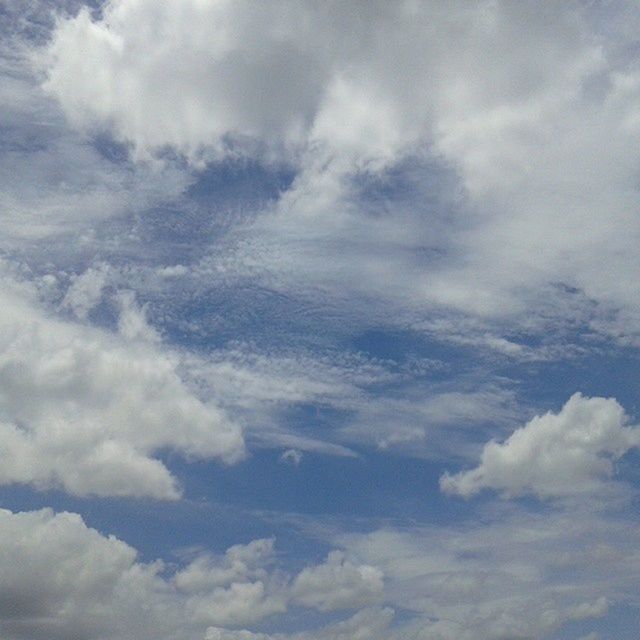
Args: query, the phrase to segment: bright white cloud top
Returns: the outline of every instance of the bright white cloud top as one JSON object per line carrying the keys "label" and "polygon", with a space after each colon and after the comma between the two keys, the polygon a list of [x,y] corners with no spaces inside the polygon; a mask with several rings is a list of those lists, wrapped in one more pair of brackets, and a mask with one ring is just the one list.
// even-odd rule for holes
{"label": "bright white cloud top", "polygon": [[640,623],[637,501],[640,496],[637,370],[640,363],[640,209],[638,171],[640,164],[640,12],[635,3],[442,2],[435,0],[320,2],[313,0],[0,0],[0,636],[9,640],[81,638],[85,640],[635,640]]}
{"label": "bright white cloud top", "polygon": [[217,457],[233,463],[244,455],[244,444],[239,426],[230,421],[217,407],[203,403],[187,389],[175,371],[176,364],[168,354],[160,353],[145,343],[114,337],[88,327],[79,327],[46,318],[18,293],[2,296],[0,355],[0,405],[3,417],[0,445],[4,462],[0,476],[0,483],[23,482],[42,487],[61,486],[75,495],[136,496],[175,499],[179,494],[178,484],[163,464],[151,455],[167,447],[195,457]]}
{"label": "bright white cloud top", "polygon": [[480,465],[475,469],[452,476],[444,475],[440,483],[444,491],[468,497],[485,488],[497,489],[508,497],[531,493],[543,498],[582,494],[596,494],[613,475],[613,463],[631,449],[640,445],[640,429],[625,427],[627,419],[622,408],[614,399],[585,398],[578,393],[570,398],[558,414],[549,413],[534,418],[525,426],[517,430],[502,444],[492,441],[483,448]]}

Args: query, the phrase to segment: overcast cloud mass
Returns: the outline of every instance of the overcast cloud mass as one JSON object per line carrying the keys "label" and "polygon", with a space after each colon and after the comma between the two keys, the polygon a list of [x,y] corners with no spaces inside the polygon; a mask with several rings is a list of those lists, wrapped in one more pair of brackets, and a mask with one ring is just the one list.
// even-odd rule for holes
{"label": "overcast cloud mass", "polygon": [[0,0],[0,638],[12,640],[636,640],[640,621],[640,386],[640,9],[636,2],[447,2],[435,0]]}

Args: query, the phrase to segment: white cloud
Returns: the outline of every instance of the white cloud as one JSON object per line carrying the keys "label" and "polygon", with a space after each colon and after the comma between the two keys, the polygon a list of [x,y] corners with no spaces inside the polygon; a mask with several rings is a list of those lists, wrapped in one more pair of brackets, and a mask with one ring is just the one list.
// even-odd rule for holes
{"label": "white cloud", "polygon": [[383,576],[380,570],[372,566],[351,563],[339,550],[331,552],[324,563],[306,567],[291,580],[291,576],[272,568],[275,561],[273,539],[264,539],[229,548],[223,557],[217,558],[210,555],[200,555],[174,576],[173,582],[180,592],[189,595],[189,614],[193,619],[215,626],[235,626],[253,623],[269,615],[286,612],[290,602],[306,607],[324,611],[343,609],[356,609],[376,602],[383,597]]}
{"label": "white cloud", "polygon": [[165,466],[153,454],[163,449],[170,449],[192,457],[221,459],[227,462],[237,461],[245,452],[240,428],[214,405],[202,402],[185,385],[177,373],[178,360],[166,352],[143,343],[124,343],[106,332],[46,317],[33,301],[31,293],[4,275],[0,324],[0,460],[0,483],[29,483],[41,488],[60,487],[76,495],[152,496],[159,498],[176,498],[180,488]]}
{"label": "white cloud", "polygon": [[88,314],[101,300],[103,290],[107,281],[108,273],[108,266],[104,264],[95,268],[91,267],[81,274],[72,279],[72,283],[67,291],[62,303],[62,307],[71,309],[78,319],[86,319]]}
{"label": "white cloud", "polygon": [[295,579],[292,586],[293,595],[296,601],[308,607],[313,607],[323,611],[328,611],[344,608],[355,608],[370,604],[381,597],[383,592],[383,575],[381,571],[373,566],[363,565],[355,565],[348,561],[341,551],[333,551],[327,557],[325,563],[304,569]]}
{"label": "white cloud", "polygon": [[[105,19],[94,23],[86,10],[59,25],[49,52],[51,63],[47,87],[60,98],[70,116],[78,123],[110,123],[119,139],[133,142],[141,152],[171,145],[195,159],[205,146],[213,148],[219,153],[224,153],[226,136],[270,139],[277,146],[297,143],[308,126],[321,92],[326,65],[301,49],[293,27],[303,28],[307,18],[305,8],[292,3],[269,4],[257,11],[251,3],[199,2],[190,0],[182,3],[122,2],[109,3],[104,9]],[[155,47],[159,38],[166,44],[162,51]],[[85,54],[75,55],[82,41]]]}
{"label": "white cloud", "polygon": [[235,626],[254,623],[268,616],[287,611],[287,602],[286,593],[275,591],[269,594],[269,589],[264,582],[259,580],[254,582],[235,582],[224,588],[215,588],[213,592],[202,595],[194,595],[190,597],[188,606],[189,616],[199,623],[206,624]]}
{"label": "white cloud", "polygon": [[119,291],[115,298],[120,310],[118,321],[118,332],[125,338],[129,340],[140,340],[148,342],[160,342],[160,335],[148,324],[146,316],[146,306],[140,308],[136,301],[134,291]]}
{"label": "white cloud", "polygon": [[441,477],[441,488],[446,492],[468,497],[485,488],[498,490],[506,497],[531,494],[544,498],[594,493],[605,487],[614,470],[613,462],[640,443],[640,430],[626,426],[627,419],[622,408],[614,399],[587,398],[576,392],[558,413],[538,416],[516,431],[503,443],[492,441],[485,445],[479,466],[473,470]]}
{"label": "white cloud", "polygon": [[273,539],[253,540],[249,545],[236,545],[228,549],[222,558],[217,558],[210,555],[200,555],[174,576],[174,583],[181,593],[189,594],[188,615],[201,624],[235,626],[253,623],[269,615],[286,612],[288,603],[286,580],[276,572],[272,575],[269,570],[275,561]]}
{"label": "white cloud", "polygon": [[[267,572],[264,567],[273,563],[273,540],[258,540],[229,548],[222,558],[200,556],[181,571],[167,577],[168,567],[159,561],[146,564],[139,561],[135,549],[112,536],[105,536],[86,526],[79,514],[58,513],[45,509],[40,511],[16,513],[0,509],[0,634],[13,640],[75,637],[124,639],[134,637],[143,639],[192,640],[206,636],[212,638],[266,638],[270,636],[243,631],[233,631],[222,627],[249,624],[269,615],[286,611],[289,603],[289,588],[283,574],[272,568]],[[295,634],[295,638],[324,639],[371,638],[367,633],[386,626],[392,613],[363,610],[348,620],[321,630]]]}
{"label": "white cloud", "polygon": [[302,452],[296,449],[287,449],[279,456],[279,461],[286,464],[290,464],[296,467],[299,466],[303,458]]}
{"label": "white cloud", "polygon": [[[516,112],[528,100],[544,103],[546,96],[566,85],[568,93],[597,60],[597,49],[585,46],[573,15],[563,10],[540,12],[500,4],[454,7],[439,1],[391,5],[381,2],[348,6],[270,0],[257,11],[250,2],[201,2],[194,0],[167,3],[114,0],[106,4],[101,20],[93,20],[87,10],[59,23],[46,56],[48,90],[57,96],[73,121],[110,127],[119,138],[133,143],[141,152],[172,146],[191,156],[208,146],[223,153],[226,137],[249,138],[281,147],[311,142],[327,145],[341,155],[361,161],[395,156],[410,144],[438,133],[443,149],[458,148],[474,113],[490,124],[502,110]],[[507,54],[513,53],[517,41],[519,56],[506,64]],[[457,46],[456,56],[449,55],[454,34]],[[560,55],[564,65],[555,64]]]}
{"label": "white cloud", "polygon": [[[176,610],[158,573],[163,568],[160,563],[146,565],[136,562],[136,550],[113,537],[106,537],[87,527],[78,515],[69,513],[54,514],[51,510],[21,513],[0,510],[0,631],[4,637],[15,639],[30,638],[100,637],[125,638],[157,638],[164,628],[176,631]],[[139,612],[146,609],[147,613],[142,620]],[[175,637],[190,637],[186,631]],[[158,615],[164,610],[164,622]]]}
{"label": "white cloud", "polygon": [[394,615],[393,609],[386,608],[384,609],[365,609],[355,614],[347,620],[327,626],[316,631],[287,634],[278,633],[272,634],[255,633],[245,630],[231,630],[213,627],[208,629],[205,640],[389,640],[389,627]]}
{"label": "white cloud", "polygon": [[495,512],[486,512],[472,522],[459,526],[430,526],[402,528],[386,528],[366,534],[355,533],[339,535],[336,540],[346,551],[380,568],[385,574],[385,605],[402,608],[416,613],[387,636],[399,640],[492,640],[499,638],[553,638],[569,621],[600,619],[606,628],[608,615],[614,621],[617,614],[610,606],[628,602],[635,592],[640,566],[637,552],[638,530],[629,519],[595,512],[587,505],[583,508],[532,515],[520,510],[503,509]]}
{"label": "white cloud", "polygon": [[221,559],[206,555],[197,556],[187,567],[176,574],[174,580],[177,587],[187,593],[197,592],[231,584],[235,582],[248,581],[258,578],[264,579],[267,574],[265,568],[274,562],[274,539],[257,539],[246,545],[236,545],[229,548]]}
{"label": "white cloud", "polygon": [[[114,0],[106,4],[101,19],[92,19],[87,11],[60,21],[42,61],[48,75],[47,86],[75,125],[107,128],[116,138],[132,144],[140,157],[161,153],[168,145],[196,161],[244,154],[283,158],[297,167],[298,176],[279,204],[279,214],[258,222],[235,267],[250,265],[288,291],[318,287],[325,296],[358,294],[384,300],[366,309],[397,318],[396,302],[406,316],[431,304],[485,317],[517,316],[525,324],[531,312],[543,317],[571,313],[552,286],[560,281],[576,287],[605,311],[621,309],[617,320],[586,315],[598,330],[623,338],[639,331],[636,245],[640,236],[634,182],[638,156],[640,82],[625,47],[633,40],[628,25],[612,20],[598,31],[593,7],[556,4],[541,11],[529,4],[501,2],[454,6],[441,2],[319,4],[270,0],[257,11],[251,2]],[[359,197],[355,176],[383,176],[391,166],[403,176],[403,159],[425,160],[421,182],[426,182],[434,167],[446,166],[460,180],[452,208],[431,212],[422,193],[413,202],[373,218]],[[517,355],[518,348],[499,335],[488,338],[495,348]]]}

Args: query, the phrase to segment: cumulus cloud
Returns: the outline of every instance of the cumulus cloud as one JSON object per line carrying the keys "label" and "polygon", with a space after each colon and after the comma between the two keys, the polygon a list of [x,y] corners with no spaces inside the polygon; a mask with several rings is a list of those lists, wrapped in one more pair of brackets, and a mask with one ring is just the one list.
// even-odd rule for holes
{"label": "cumulus cloud", "polygon": [[[87,9],[59,25],[49,51],[51,66],[46,87],[60,98],[67,111],[77,123],[111,124],[120,139],[131,142],[142,151],[158,149],[170,144],[193,158],[205,147],[211,147],[223,154],[227,135],[254,138],[271,137],[276,144],[296,143],[308,125],[318,100],[323,80],[323,65],[299,47],[292,26],[305,24],[306,10],[291,3],[265,6],[258,11],[248,3],[188,2],[178,4],[121,2],[106,4],[102,21],[93,22]],[[85,42],[84,56],[74,55],[80,42]],[[92,84],[87,93],[74,79]],[[159,37],[167,45],[162,52],[156,47]],[[164,90],[167,78],[173,88],[169,93]],[[101,71],[99,80],[93,76],[98,67]],[[130,69],[123,75],[121,64]]]}
{"label": "cumulus cloud", "polygon": [[173,581],[179,591],[189,595],[189,612],[194,619],[216,626],[233,626],[252,623],[272,614],[286,612],[290,603],[323,611],[360,608],[378,601],[383,594],[383,576],[380,570],[372,566],[351,563],[340,550],[331,552],[324,563],[306,567],[291,580],[291,576],[271,568],[275,561],[273,539],[264,539],[229,548],[223,557],[217,558],[210,555],[200,555],[175,575]]}
{"label": "cumulus cloud", "polygon": [[276,613],[284,613],[287,609],[288,599],[285,578],[277,574],[271,575],[267,569],[274,561],[273,539],[254,540],[247,545],[237,545],[228,549],[222,559],[206,555],[197,557],[184,569],[175,575],[174,582],[180,591],[189,594],[189,614],[194,619],[205,624],[231,625],[248,624]]}
{"label": "cumulus cloud", "polygon": [[71,309],[74,314],[80,319],[85,319],[90,311],[100,302],[103,290],[107,281],[108,271],[108,266],[103,264],[95,268],[90,268],[81,274],[73,278],[72,283],[67,291],[62,303],[62,307]]}
{"label": "cumulus cloud", "polygon": [[175,583],[180,590],[187,592],[195,592],[257,578],[263,578],[267,575],[265,568],[274,562],[274,539],[257,539],[246,545],[234,545],[227,550],[222,558],[216,558],[202,554],[189,563],[188,567],[177,573],[174,579]]}
{"label": "cumulus cloud", "polygon": [[[87,526],[79,515],[45,510],[19,513],[0,509],[0,633],[11,639],[87,637],[179,639],[192,640],[203,637],[208,626],[220,626],[209,629],[207,638],[254,638],[251,632],[224,629],[252,623],[270,615],[286,611],[289,603],[289,587],[282,574],[268,565],[273,563],[273,540],[257,540],[245,545],[235,545],[216,561],[213,556],[197,558],[172,576],[162,561],[141,563],[134,548],[112,536],[105,536]],[[364,610],[348,620],[321,631],[296,634],[295,638],[368,638],[365,630],[380,627],[389,617]]]}
{"label": "cumulus cloud", "polygon": [[217,588],[211,593],[204,595],[190,597],[188,608],[191,616],[198,622],[206,624],[218,624],[234,626],[253,623],[275,613],[284,613],[287,609],[287,602],[285,594],[276,592],[268,593],[268,587],[261,581],[239,583],[235,582],[224,588]]}
{"label": "cumulus cloud", "polygon": [[381,571],[373,566],[363,565],[355,565],[345,559],[344,554],[339,551],[330,552],[324,564],[304,569],[296,578],[292,587],[294,597],[298,603],[324,611],[345,608],[354,608],[369,604],[382,596],[383,588],[383,575]]}
{"label": "cumulus cloud", "polygon": [[[176,629],[176,607],[167,596],[166,586],[158,575],[162,563],[140,564],[134,549],[113,537],[106,537],[87,527],[78,515],[69,513],[56,514],[47,509],[35,512],[15,513],[0,509],[0,629],[3,637],[16,638],[123,637],[156,638],[163,628],[159,614],[163,610],[165,627],[179,633],[175,637],[188,638],[189,634]],[[142,620],[139,614],[144,609],[149,613]]]}
{"label": "cumulus cloud", "polygon": [[576,392],[567,402],[558,414],[550,413],[536,417],[515,432],[503,443],[492,441],[485,445],[478,468],[453,475],[445,474],[441,479],[441,487],[445,492],[470,497],[484,488],[495,489],[507,497],[528,494],[533,494],[543,498],[577,495],[598,491],[612,477],[614,469],[613,462],[640,443],[640,430],[626,426],[627,418],[621,406],[614,399],[587,398]]}
{"label": "cumulus cloud", "polygon": [[37,306],[28,290],[4,278],[7,289],[3,292],[0,319],[0,431],[1,484],[28,483],[40,488],[61,487],[76,495],[152,496],[159,498],[176,498],[180,491],[176,481],[154,453],[164,449],[172,449],[188,456],[236,461],[245,453],[240,428],[215,406],[201,401],[185,385],[177,373],[177,360],[168,354],[144,344],[125,344],[106,332],[47,317]]}
{"label": "cumulus cloud", "polygon": [[[363,83],[351,67],[363,62],[366,47],[353,45],[344,36],[352,29],[377,49],[383,45],[368,29],[363,6],[317,5],[277,0],[263,5],[258,12],[250,2],[199,2],[188,0],[175,4],[119,1],[107,3],[100,21],[93,20],[86,9],[59,24],[46,55],[47,89],[58,97],[71,118],[78,124],[108,126],[120,140],[130,142],[142,153],[172,146],[193,159],[208,149],[219,156],[247,144],[250,150],[265,142],[272,151],[294,151],[312,139],[332,140],[342,149],[385,154],[402,134],[388,86],[378,92],[376,71]],[[385,3],[375,3],[368,18],[385,26],[396,16],[410,27],[410,16],[389,9]],[[160,38],[165,43],[162,51],[155,46]],[[76,55],[80,42],[85,55]],[[166,86],[174,88],[169,92],[159,89]],[[350,124],[345,127],[344,109]],[[380,98],[373,106],[372,97]]]}
{"label": "cumulus cloud", "polygon": [[[114,0],[106,4],[98,21],[86,9],[59,23],[45,57],[48,90],[57,96],[74,122],[111,127],[116,136],[145,151],[170,145],[190,156],[207,146],[224,152],[226,138],[251,138],[282,146],[318,142],[360,160],[392,157],[409,144],[438,132],[445,149],[461,147],[474,116],[491,125],[503,111],[515,114],[515,121],[527,118],[528,110],[518,110],[529,98],[544,104],[545,97],[569,82],[569,90],[597,61],[597,51],[584,46],[578,26],[569,11],[539,12],[525,6],[518,10],[505,4],[455,7],[438,2],[389,4],[384,2],[323,5],[276,0],[263,4],[258,12],[250,2],[200,2],[189,0],[168,4],[149,1]],[[509,66],[503,62],[506,52],[512,52],[516,40],[522,52]],[[458,56],[450,57],[449,44],[454,34],[458,36]],[[556,65],[557,57],[564,56],[563,65]],[[538,56],[528,56],[535,46]]]}

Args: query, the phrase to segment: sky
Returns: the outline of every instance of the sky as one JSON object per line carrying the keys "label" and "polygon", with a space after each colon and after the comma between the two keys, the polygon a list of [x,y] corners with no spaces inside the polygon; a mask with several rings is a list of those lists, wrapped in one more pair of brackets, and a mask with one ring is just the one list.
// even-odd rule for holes
{"label": "sky", "polygon": [[396,0],[0,0],[0,639],[9,640],[635,640],[640,626],[640,199],[640,9],[636,2],[597,0],[558,2]]}

